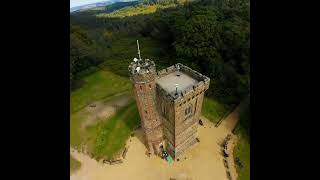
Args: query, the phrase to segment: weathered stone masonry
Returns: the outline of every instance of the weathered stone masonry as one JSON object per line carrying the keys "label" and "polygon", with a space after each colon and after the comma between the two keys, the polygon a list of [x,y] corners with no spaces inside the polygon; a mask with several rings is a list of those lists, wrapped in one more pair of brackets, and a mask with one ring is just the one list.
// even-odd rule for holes
{"label": "weathered stone masonry", "polygon": [[173,158],[177,158],[185,151],[194,144],[196,143],[198,121],[200,117],[204,93],[209,87],[210,79],[186,66],[179,63],[157,72],[156,71],[154,62],[149,60],[140,60],[137,62],[132,62],[129,66],[129,71],[134,88],[134,92],[141,120],[142,127],[144,132],[147,146],[150,152],[155,154],[159,153],[161,144]]}

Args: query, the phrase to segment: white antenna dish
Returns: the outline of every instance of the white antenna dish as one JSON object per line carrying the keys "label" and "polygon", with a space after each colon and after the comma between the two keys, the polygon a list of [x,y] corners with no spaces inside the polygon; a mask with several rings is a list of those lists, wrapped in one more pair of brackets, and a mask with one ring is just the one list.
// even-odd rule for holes
{"label": "white antenna dish", "polygon": [[140,71],[140,67],[137,67],[136,70],[138,73]]}
{"label": "white antenna dish", "polygon": [[133,61],[136,62],[139,60],[136,58],[134,58]]}

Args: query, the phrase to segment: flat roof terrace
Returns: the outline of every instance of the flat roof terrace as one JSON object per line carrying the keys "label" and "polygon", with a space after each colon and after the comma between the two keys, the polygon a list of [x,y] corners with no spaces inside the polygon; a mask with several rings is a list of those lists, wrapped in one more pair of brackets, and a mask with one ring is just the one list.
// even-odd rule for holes
{"label": "flat roof terrace", "polygon": [[178,88],[177,89],[178,93],[180,93],[185,90],[197,84],[198,84],[199,81],[195,79],[181,71],[175,71],[171,73],[160,78],[156,80],[156,83],[161,87],[167,92],[172,95],[174,95],[176,91],[176,84],[178,84]]}

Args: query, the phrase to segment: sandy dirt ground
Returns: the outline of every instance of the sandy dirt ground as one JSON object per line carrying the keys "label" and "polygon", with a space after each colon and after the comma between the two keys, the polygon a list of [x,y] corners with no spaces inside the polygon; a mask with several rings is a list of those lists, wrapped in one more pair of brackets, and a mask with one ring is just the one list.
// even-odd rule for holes
{"label": "sandy dirt ground", "polygon": [[[236,108],[220,125],[219,127],[215,127],[213,123],[202,117],[204,126],[199,126],[198,135],[200,142],[187,151],[180,157],[180,161],[176,161],[170,165],[164,160],[156,156],[147,157],[145,153],[147,149],[141,141],[142,130],[137,130],[134,137],[130,137],[127,143],[128,151],[123,163],[114,165],[103,164],[92,159],[89,156],[70,149],[70,153],[73,157],[81,162],[81,168],[70,176],[70,180],[168,180],[172,179],[181,180],[227,180],[226,169],[224,166],[220,144],[229,133],[230,135],[233,128],[234,128],[238,120],[238,108]],[[229,168],[233,178],[235,177],[234,172],[236,168]]]}
{"label": "sandy dirt ground", "polygon": [[86,120],[80,125],[83,129],[90,125],[95,123],[100,120],[104,120],[111,116],[115,114],[117,109],[123,107],[127,105],[131,99],[131,97],[127,94],[118,94],[111,99],[106,102],[102,101],[98,101],[91,104],[85,108],[84,109],[83,113],[85,114]]}

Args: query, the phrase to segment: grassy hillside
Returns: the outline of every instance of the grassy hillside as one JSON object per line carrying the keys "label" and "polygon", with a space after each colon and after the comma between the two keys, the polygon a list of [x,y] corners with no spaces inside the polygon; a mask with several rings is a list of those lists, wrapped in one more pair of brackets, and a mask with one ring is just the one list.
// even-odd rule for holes
{"label": "grassy hillside", "polygon": [[72,92],[70,102],[71,113],[78,111],[93,102],[102,99],[106,98],[113,95],[122,92],[131,90],[131,85],[129,79],[115,74],[108,71],[98,71],[82,79],[82,86],[78,89]]}
{"label": "grassy hillside", "polygon": [[131,93],[131,84],[128,78],[122,77],[110,72],[106,71],[98,71],[82,79],[83,83],[82,87],[76,90],[71,93],[70,102],[70,109],[71,113],[70,118],[70,142],[72,146],[79,146],[88,138],[88,134],[85,130],[81,129],[81,125],[85,119],[87,114],[83,112],[83,108],[92,103],[96,101],[102,100],[106,100],[114,95],[118,93],[125,92]]}
{"label": "grassy hillside", "polygon": [[138,111],[134,101],[127,106],[123,108],[114,116],[106,121],[101,122],[94,126],[93,126],[88,129],[90,133],[94,140],[89,144],[89,149],[92,153],[94,158],[97,159],[105,158],[109,159],[113,157],[117,152],[125,147],[125,144],[131,133],[133,129],[139,125],[140,119]]}
{"label": "grassy hillside", "polygon": [[176,4],[164,5],[142,5],[141,3],[141,5],[125,7],[118,10],[114,11],[110,13],[99,13],[97,16],[97,17],[102,18],[122,18],[132,16],[148,14],[154,13],[158,10],[160,9],[164,9],[177,6]]}
{"label": "grassy hillside", "polygon": [[[96,101],[107,101],[112,100],[113,95],[123,92],[127,93],[130,97],[131,93],[131,84],[128,78],[117,75],[108,71],[101,70],[83,78],[83,86],[80,88],[72,92],[71,97],[70,133],[70,144],[77,149],[81,149],[83,147],[87,147],[87,152],[97,158],[105,157],[106,158],[110,158],[117,152],[125,146],[125,143],[133,128],[139,125],[139,117],[135,103],[132,99],[128,107],[120,108],[116,114],[108,119],[101,119],[87,128],[83,128],[82,125],[85,121],[89,113],[83,108]],[[74,166],[77,164],[73,162]]]}
{"label": "grassy hillside", "polygon": [[242,165],[236,164],[236,167],[238,175],[238,179],[241,180],[249,180],[250,178],[250,146],[249,137],[246,135],[245,134],[244,130],[238,130],[237,133],[239,140],[237,144],[234,149],[234,157],[239,159],[241,164]]}

